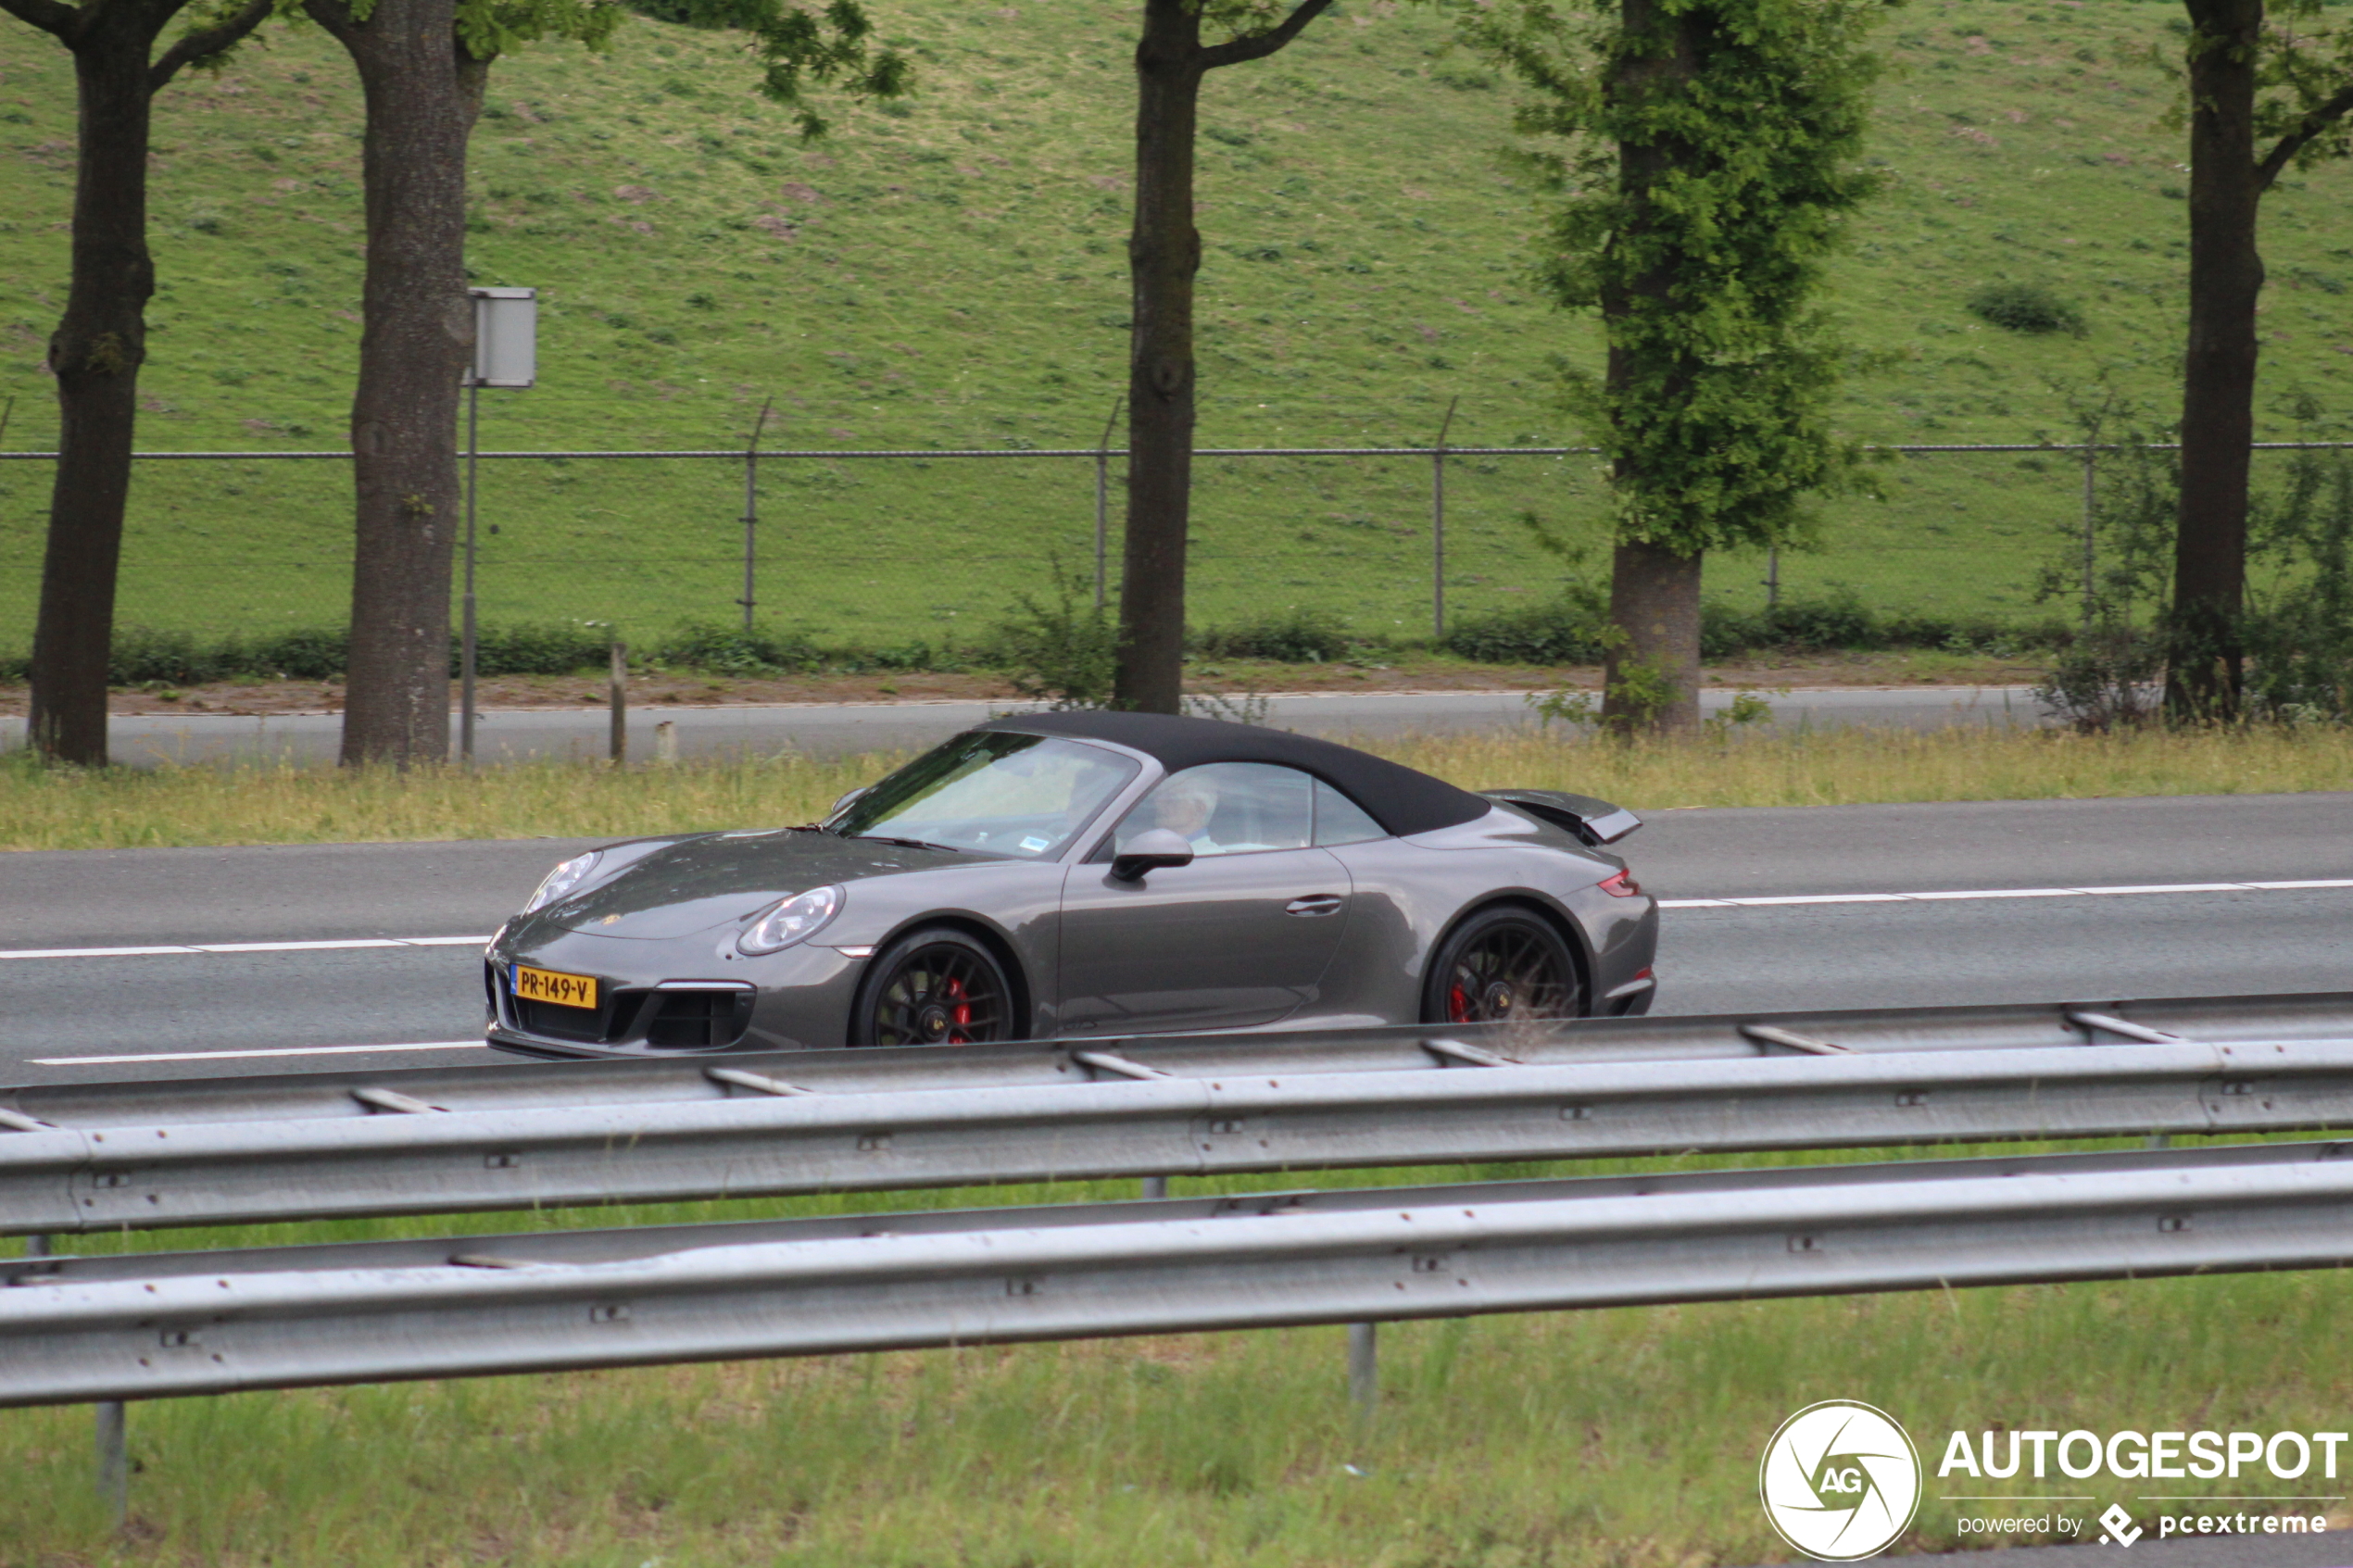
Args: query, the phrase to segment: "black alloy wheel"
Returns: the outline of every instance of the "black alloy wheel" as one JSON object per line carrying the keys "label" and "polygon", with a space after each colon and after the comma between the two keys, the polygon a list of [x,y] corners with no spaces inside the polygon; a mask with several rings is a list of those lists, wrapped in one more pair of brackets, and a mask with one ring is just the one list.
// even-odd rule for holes
{"label": "black alloy wheel", "polygon": [[1584,1011],[1583,989],[1574,957],[1557,929],[1533,911],[1507,905],[1480,911],[1463,921],[1441,946],[1426,976],[1423,1010],[1425,1022],[1472,1023],[1579,1017]]}
{"label": "black alloy wheel", "polygon": [[938,926],[916,931],[894,943],[878,957],[862,987],[852,1023],[853,1046],[957,1046],[1013,1039],[1017,1036],[1012,988],[1004,970],[987,947],[960,930]]}

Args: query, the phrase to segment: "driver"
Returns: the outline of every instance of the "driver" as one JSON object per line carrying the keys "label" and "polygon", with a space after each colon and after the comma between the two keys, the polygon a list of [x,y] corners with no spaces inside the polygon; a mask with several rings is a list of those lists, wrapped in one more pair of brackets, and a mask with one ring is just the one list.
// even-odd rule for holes
{"label": "driver", "polygon": [[1153,793],[1146,814],[1150,820],[1137,823],[1137,832],[1157,828],[1169,830],[1185,838],[1198,855],[1218,854],[1223,847],[1208,834],[1207,826],[1220,801],[1218,787],[1211,779],[1197,772],[1178,776]]}

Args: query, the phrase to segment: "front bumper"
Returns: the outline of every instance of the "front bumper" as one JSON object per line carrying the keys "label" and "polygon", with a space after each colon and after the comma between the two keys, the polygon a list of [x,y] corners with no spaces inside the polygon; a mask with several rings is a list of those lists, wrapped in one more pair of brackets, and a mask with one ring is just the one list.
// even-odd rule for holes
{"label": "front bumper", "polygon": [[[502,941],[484,957],[487,1045],[534,1057],[625,1059],[718,1051],[837,1048],[846,1042],[852,998],[865,960],[830,947],[803,946],[763,957],[715,960],[713,946],[700,938],[649,942],[561,932],[520,950]],[[563,1007],[524,999],[515,993],[512,970],[517,962],[598,980],[596,1009]]]}

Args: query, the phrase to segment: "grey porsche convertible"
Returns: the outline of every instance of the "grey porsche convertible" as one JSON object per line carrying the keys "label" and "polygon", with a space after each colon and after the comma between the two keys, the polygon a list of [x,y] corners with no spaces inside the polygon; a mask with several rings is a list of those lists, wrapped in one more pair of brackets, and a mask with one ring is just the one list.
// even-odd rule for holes
{"label": "grey porsche convertible", "polygon": [[1168,1033],[1621,1015],[1647,1011],[1655,988],[1655,905],[1607,847],[1641,825],[1632,814],[1590,797],[1526,788],[1473,793],[1361,750],[1256,726],[1132,712],[1059,712],[1000,718],[966,732],[841,801],[817,824],[645,838],[598,848],[556,866],[484,954],[491,1045],[551,1057],[972,1043]]}

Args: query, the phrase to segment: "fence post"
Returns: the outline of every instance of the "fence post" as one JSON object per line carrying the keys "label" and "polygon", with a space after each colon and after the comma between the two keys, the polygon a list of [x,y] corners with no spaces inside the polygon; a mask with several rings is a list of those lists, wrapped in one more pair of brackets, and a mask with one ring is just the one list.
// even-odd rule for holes
{"label": "fence post", "polygon": [[1777,608],[1779,588],[1778,546],[1768,546],[1768,575],[1764,584],[1768,589],[1768,610]]}
{"label": "fence post", "polygon": [[626,716],[626,645],[616,637],[610,644],[610,760],[616,769],[625,766],[627,750]]}
{"label": "fence post", "polygon": [[1094,604],[1098,610],[1104,608],[1107,602],[1108,465],[1109,444],[1124,404],[1124,394],[1115,398],[1114,408],[1099,444],[1096,459],[1096,503],[1094,553]]}
{"label": "fence post", "polygon": [[2093,439],[2087,438],[2083,449],[2082,534],[2082,629],[2088,634],[2095,620],[2095,489],[2096,445]]}
{"label": "fence post", "polygon": [[470,372],[467,379],[468,403],[468,438],[463,578],[461,607],[460,692],[460,764],[471,768],[475,754],[476,684],[478,651],[476,608],[476,524],[478,480],[478,433],[479,381]]}
{"label": "fence post", "polygon": [[1442,641],[1445,630],[1444,574],[1444,467],[1447,435],[1459,401],[1458,396],[1451,400],[1432,451],[1433,637]]}
{"label": "fence post", "polygon": [[749,633],[753,629],[756,600],[755,587],[757,507],[757,467],[759,444],[773,404],[771,399],[764,400],[746,451],[744,528],[743,592],[738,603],[742,607],[744,630]]}

